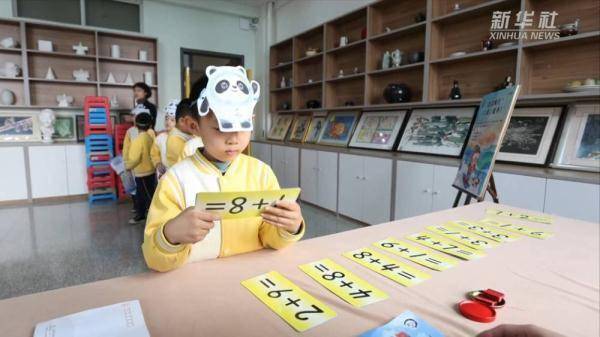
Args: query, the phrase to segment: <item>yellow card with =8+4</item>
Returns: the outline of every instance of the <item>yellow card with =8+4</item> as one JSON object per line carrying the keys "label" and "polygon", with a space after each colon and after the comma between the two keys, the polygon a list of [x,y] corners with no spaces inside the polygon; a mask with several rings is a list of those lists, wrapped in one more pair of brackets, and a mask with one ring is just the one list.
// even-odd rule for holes
{"label": "yellow card with =8+4", "polygon": [[310,295],[283,276],[276,271],[272,271],[241,282],[244,286],[273,311],[282,318],[297,331],[301,332],[323,323],[336,316],[336,314],[333,310]]}
{"label": "yellow card with =8+4", "polygon": [[454,241],[441,236],[424,232],[409,235],[407,239],[433,249],[444,253],[458,257],[465,260],[471,260],[483,257],[485,256],[484,251],[469,248]]}
{"label": "yellow card with =8+4", "polygon": [[356,307],[360,307],[389,298],[387,294],[365,281],[348,270],[329,259],[323,259],[318,261],[313,262],[299,266],[299,268],[330,291],[345,301]]}
{"label": "yellow card with =8+4", "polygon": [[356,250],[344,253],[343,255],[348,258],[404,286],[409,287],[422,282],[430,278],[430,275],[394,259],[388,257],[374,250],[367,248],[362,248]]}
{"label": "yellow card with =8+4", "polygon": [[484,219],[479,222],[486,224],[492,225],[504,230],[524,235],[535,238],[541,239],[545,239],[553,236],[553,233],[544,231],[537,229],[521,225],[506,222],[493,219]]}
{"label": "yellow card with =8+4", "polygon": [[493,226],[488,226],[483,224],[479,222],[462,220],[456,220],[445,223],[462,228],[479,235],[502,243],[507,242],[513,242],[523,237],[512,233],[508,231],[504,231],[497,228]]}
{"label": "yellow card with =8+4", "polygon": [[391,237],[372,244],[375,245],[374,246],[424,266],[434,270],[441,271],[448,269],[456,265],[457,261],[440,254],[436,254],[411,244],[399,240]]}
{"label": "yellow card with =8+4", "polygon": [[496,241],[479,236],[471,232],[463,230],[459,227],[453,226],[447,224],[443,225],[438,225],[428,226],[427,229],[428,230],[462,244],[470,248],[479,250],[498,246],[498,243]]}

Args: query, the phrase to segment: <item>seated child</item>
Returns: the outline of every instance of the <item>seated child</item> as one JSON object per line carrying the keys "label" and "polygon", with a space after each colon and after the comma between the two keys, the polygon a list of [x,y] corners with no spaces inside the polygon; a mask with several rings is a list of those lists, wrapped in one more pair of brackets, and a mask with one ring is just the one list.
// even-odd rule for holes
{"label": "seated child", "polygon": [[176,110],[176,125],[169,133],[166,143],[167,168],[169,168],[178,162],[178,159],[187,141],[193,137],[193,133],[198,129],[197,114],[190,109],[190,99],[183,99],[178,103]]}
{"label": "seated child", "polygon": [[165,130],[161,132],[157,135],[152,147],[151,154],[152,162],[156,168],[158,178],[166,172],[167,165],[167,156],[166,143],[169,132],[174,128],[175,124],[175,118],[176,108],[180,100],[175,99],[170,101],[168,105],[164,107],[165,119]]}
{"label": "seated child", "polygon": [[267,207],[261,217],[220,220],[213,214],[194,208],[197,192],[251,191],[279,189],[278,181],[270,167],[259,160],[241,153],[249,143],[252,126],[252,113],[259,95],[259,84],[255,81],[249,82],[244,67],[210,66],[206,69],[209,80],[207,88],[202,92],[198,102],[198,112],[200,116],[200,132],[205,146],[169,169],[160,181],[151,205],[145,230],[142,248],[147,265],[157,271],[169,271],[189,262],[244,253],[264,248],[282,249],[303,237],[305,228],[300,207],[296,202],[280,201],[273,206]]}
{"label": "seated child", "polygon": [[148,112],[144,111],[137,114],[135,118],[135,124],[139,131],[139,135],[132,141],[127,157],[124,158],[125,162],[125,166],[127,170],[132,170],[135,178],[136,186],[136,216],[128,222],[131,224],[136,224],[146,219],[147,214],[156,186],[155,168],[150,157],[150,151],[154,140],[153,136],[147,132],[152,125],[152,117]]}

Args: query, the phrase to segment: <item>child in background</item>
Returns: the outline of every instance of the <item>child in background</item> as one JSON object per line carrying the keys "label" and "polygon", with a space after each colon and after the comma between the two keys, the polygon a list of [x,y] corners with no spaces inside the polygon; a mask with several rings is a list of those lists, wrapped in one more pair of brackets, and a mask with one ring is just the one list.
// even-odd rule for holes
{"label": "child in background", "polygon": [[165,119],[165,130],[161,132],[157,135],[151,151],[151,155],[152,161],[156,168],[157,174],[159,178],[166,172],[167,166],[167,154],[166,143],[169,132],[175,127],[175,118],[176,108],[179,102],[180,101],[175,99],[170,101],[168,105],[164,107]]}
{"label": "child in background", "polygon": [[[178,162],[194,154],[198,148],[202,148],[204,146],[202,140],[202,139],[198,133],[195,133],[193,137],[185,143],[184,147],[177,160]],[[208,82],[208,77],[204,74],[198,81],[194,83],[190,94],[190,98],[192,99],[190,106],[191,110],[197,109],[196,104],[201,92],[205,89]]]}
{"label": "child in background", "polygon": [[141,105],[145,107],[149,112],[152,117],[151,129],[154,129],[156,121],[157,115],[156,106],[148,100],[152,96],[152,92],[150,88],[146,83],[142,82],[138,82],[133,85],[134,97],[134,105],[136,106]]}
{"label": "child in background", "polygon": [[136,216],[128,222],[131,224],[136,224],[146,219],[147,214],[156,186],[155,168],[150,157],[150,151],[155,138],[148,133],[152,123],[152,116],[145,110],[136,115],[135,120],[136,127],[139,131],[139,135],[132,141],[127,157],[125,157],[125,166],[127,170],[132,170],[135,177],[136,187]]}
{"label": "child in background", "polygon": [[248,146],[252,128],[252,113],[259,96],[259,84],[255,81],[248,81],[244,67],[209,66],[206,71],[209,78],[207,87],[202,93],[198,101],[198,112],[200,116],[200,134],[204,141],[204,147],[169,169],[160,181],[149,210],[142,248],[147,265],[156,271],[169,271],[189,262],[244,253],[264,248],[281,249],[297,241],[303,236],[305,228],[300,207],[296,202],[279,201],[273,206],[267,207],[260,217],[220,220],[214,214],[194,208],[197,192],[255,191],[279,189],[278,181],[270,167],[259,160],[240,153]]}
{"label": "child in background", "polygon": [[177,105],[176,114],[176,125],[169,133],[166,144],[167,154],[167,168],[169,168],[178,162],[178,158],[183,150],[185,143],[193,137],[193,134],[198,132],[198,119],[197,114],[192,111],[190,107],[190,99],[184,99]]}

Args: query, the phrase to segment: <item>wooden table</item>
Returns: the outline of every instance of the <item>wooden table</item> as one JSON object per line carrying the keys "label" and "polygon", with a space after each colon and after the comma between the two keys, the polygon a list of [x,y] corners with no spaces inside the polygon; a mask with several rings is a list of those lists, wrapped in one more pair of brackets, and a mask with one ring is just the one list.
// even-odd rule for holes
{"label": "wooden table", "polygon": [[[599,225],[555,216],[553,225],[527,223],[530,227],[543,228],[555,232],[555,237],[545,240],[526,238],[488,250],[488,257],[475,261],[461,262],[457,267],[441,272],[430,271],[415,264],[408,263],[432,274],[432,279],[411,288],[405,288],[343,257],[341,253],[362,247],[390,236],[403,237],[421,230],[429,225],[457,219],[480,220],[491,203],[482,203],[303,241],[283,251],[265,250],[233,257],[190,264],[178,270],[167,273],[148,273],[113,279],[0,301],[0,327],[2,336],[18,337],[32,336],[35,323],[84,310],[133,299],[140,299],[147,325],[152,336],[354,336],[385,323],[409,308],[450,337],[470,337],[499,323],[536,324],[570,336],[599,336]],[[240,281],[275,269],[332,308],[339,314],[336,318],[303,333],[296,332],[240,285]],[[298,265],[326,257],[333,259],[389,294],[389,299],[358,309],[342,301],[299,270]],[[507,297],[507,306],[498,310],[498,319],[492,324],[475,323],[464,318],[454,309],[457,303],[465,298],[466,292],[483,288],[493,288],[504,292]],[[502,205],[503,209],[518,209]]]}

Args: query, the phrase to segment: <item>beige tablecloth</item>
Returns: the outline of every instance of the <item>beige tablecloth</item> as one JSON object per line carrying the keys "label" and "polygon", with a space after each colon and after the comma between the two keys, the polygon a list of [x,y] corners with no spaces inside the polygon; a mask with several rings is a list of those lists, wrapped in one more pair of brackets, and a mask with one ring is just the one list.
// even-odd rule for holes
{"label": "beige tablecloth", "polygon": [[[0,301],[0,335],[10,337],[32,336],[35,323],[83,310],[133,299],[140,299],[147,325],[152,336],[321,336],[354,336],[385,323],[409,308],[450,337],[470,337],[499,323],[532,323],[560,332],[568,336],[594,337],[599,335],[599,225],[555,216],[553,225],[527,223],[532,227],[544,228],[554,231],[557,235],[547,240],[527,238],[489,250],[487,257],[476,261],[462,262],[456,267],[443,272],[437,272],[409,263],[433,275],[431,279],[417,286],[405,288],[341,256],[343,252],[366,246],[389,236],[402,237],[419,231],[430,225],[456,219],[481,219],[490,203],[483,203],[304,241],[282,251],[265,250],[245,255],[191,264],[170,273],[148,273],[103,281]],[[272,270],[276,270],[333,308],[339,314],[336,318],[303,333],[296,332],[240,285],[240,281]],[[333,259],[389,294],[389,299],[357,309],[341,300],[299,270],[298,265],[326,257]],[[456,312],[455,305],[464,298],[466,292],[484,288],[492,288],[505,292],[507,300],[506,307],[499,310],[497,320],[490,324],[471,322]]]}

